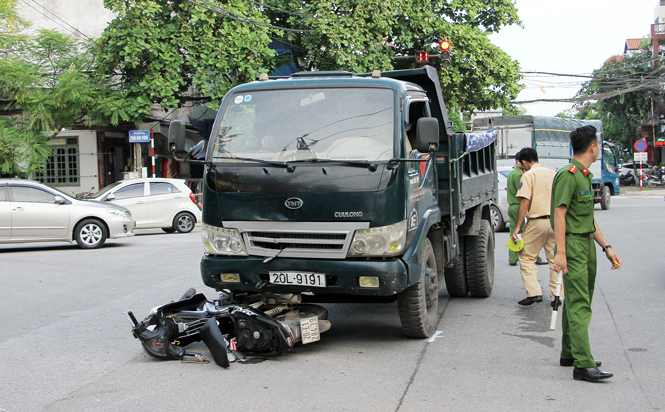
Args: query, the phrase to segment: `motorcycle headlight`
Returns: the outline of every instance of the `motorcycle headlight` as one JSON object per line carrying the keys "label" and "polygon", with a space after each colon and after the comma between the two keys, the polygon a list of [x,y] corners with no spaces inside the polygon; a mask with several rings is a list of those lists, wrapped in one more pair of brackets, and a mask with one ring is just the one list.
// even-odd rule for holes
{"label": "motorcycle headlight", "polygon": [[205,252],[209,254],[218,255],[247,256],[247,254],[243,240],[238,230],[230,228],[223,228],[202,224],[201,227],[201,232],[202,240]]}
{"label": "motorcycle headlight", "polygon": [[110,214],[123,217],[131,217],[131,215],[120,209],[115,209],[109,208],[105,210]]}
{"label": "motorcycle headlight", "polygon": [[406,221],[402,221],[395,224],[387,226],[358,230],[356,229],[347,257],[386,257],[399,255],[403,251],[406,239]]}

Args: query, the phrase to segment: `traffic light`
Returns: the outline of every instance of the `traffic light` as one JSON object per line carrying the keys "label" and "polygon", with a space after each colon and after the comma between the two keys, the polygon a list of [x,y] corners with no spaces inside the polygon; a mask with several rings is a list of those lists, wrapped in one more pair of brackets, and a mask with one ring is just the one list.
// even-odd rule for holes
{"label": "traffic light", "polygon": [[416,62],[420,64],[427,64],[429,60],[429,53],[425,51],[419,50],[420,51],[416,51]]}
{"label": "traffic light", "polygon": [[440,42],[441,55],[440,53],[441,59],[441,67],[444,68],[449,68],[451,64],[450,61],[450,42],[446,40],[444,40]]}

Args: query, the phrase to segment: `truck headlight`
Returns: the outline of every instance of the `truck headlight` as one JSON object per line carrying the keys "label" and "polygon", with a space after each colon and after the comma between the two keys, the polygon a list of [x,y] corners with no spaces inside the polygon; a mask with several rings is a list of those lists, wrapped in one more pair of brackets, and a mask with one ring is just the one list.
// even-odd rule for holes
{"label": "truck headlight", "polygon": [[247,254],[243,240],[238,230],[230,228],[223,228],[202,224],[201,227],[201,232],[202,240],[205,252],[209,254],[218,255],[247,256]]}
{"label": "truck headlight", "polygon": [[356,230],[347,256],[350,257],[386,257],[399,255],[403,251],[406,239],[406,221],[402,221],[392,225],[366,229]]}

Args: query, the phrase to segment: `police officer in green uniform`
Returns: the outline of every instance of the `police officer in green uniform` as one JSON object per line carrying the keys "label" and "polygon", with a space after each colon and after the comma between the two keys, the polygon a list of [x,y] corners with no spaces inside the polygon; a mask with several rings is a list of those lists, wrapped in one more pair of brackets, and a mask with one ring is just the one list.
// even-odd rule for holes
{"label": "police officer in green uniform", "polygon": [[[517,199],[516,194],[520,186],[521,176],[524,172],[521,162],[519,151],[515,155],[516,166],[509,174],[507,178],[507,201],[509,205],[508,212],[510,220],[509,227],[509,233],[513,233],[516,225],[520,203],[520,199]],[[510,249],[509,250],[509,261],[510,265],[515,266],[518,261],[518,253]]]}
{"label": "police officer in green uniform", "polygon": [[621,260],[606,240],[594,218],[594,199],[591,181],[593,176],[587,169],[597,158],[601,151],[594,126],[583,126],[570,133],[574,156],[570,164],[560,170],[554,178],[552,190],[551,214],[557,249],[555,257],[554,270],[558,271],[563,270],[563,279],[566,297],[562,315],[563,334],[560,366],[574,366],[573,379],[595,382],[610,378],[614,375],[599,369],[601,362],[595,361],[590,350],[588,331],[592,313],[591,306],[594,290],[597,264],[595,242],[599,244],[614,269],[621,267]]}

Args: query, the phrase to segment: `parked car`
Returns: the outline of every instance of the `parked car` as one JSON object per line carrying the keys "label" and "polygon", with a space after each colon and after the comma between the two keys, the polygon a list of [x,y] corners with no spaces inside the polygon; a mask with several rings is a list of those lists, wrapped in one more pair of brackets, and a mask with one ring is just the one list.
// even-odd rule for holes
{"label": "parked car", "polygon": [[167,233],[172,233],[176,231],[180,233],[187,233],[192,231],[196,223],[201,221],[201,211],[197,205],[194,195],[186,184],[184,180],[164,178],[141,178],[118,181],[89,196],[90,200],[120,205],[130,210],[133,218],[136,222],[136,229],[160,228]]}
{"label": "parked car", "polygon": [[509,221],[507,195],[507,175],[514,169],[511,167],[500,166],[498,169],[498,199],[497,203],[491,205],[490,210],[492,222],[495,232],[503,231],[508,229]]}
{"label": "parked car", "polygon": [[79,200],[55,189],[34,181],[18,179],[0,179],[0,243],[40,242],[45,241],[76,241],[80,248],[89,249],[101,247],[108,238],[119,238],[133,236],[134,223],[129,210],[120,206]]}

